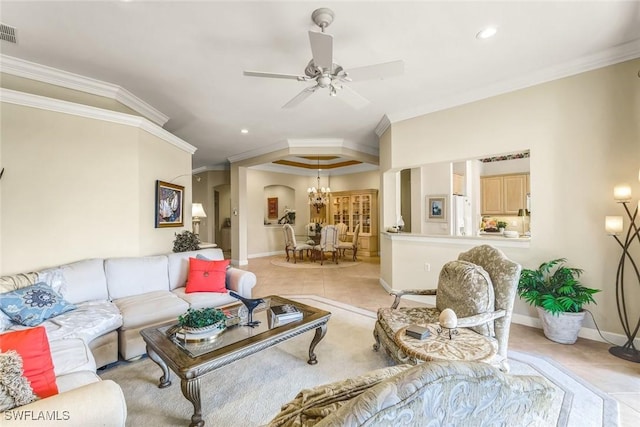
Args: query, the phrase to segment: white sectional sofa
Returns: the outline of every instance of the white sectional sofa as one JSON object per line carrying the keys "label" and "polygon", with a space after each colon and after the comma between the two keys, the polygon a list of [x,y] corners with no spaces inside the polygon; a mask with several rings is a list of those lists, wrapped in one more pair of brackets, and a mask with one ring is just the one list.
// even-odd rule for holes
{"label": "white sectional sofa", "polygon": [[[43,281],[49,284],[69,302],[78,308],[43,322],[51,342],[62,339],[80,338],[86,342],[93,354],[98,368],[117,361],[119,352],[123,359],[129,360],[142,355],[147,351],[138,332],[143,328],[175,319],[190,307],[196,308],[220,306],[237,301],[227,293],[214,293],[202,292],[187,294],[185,288],[189,265],[189,258],[199,255],[211,260],[224,260],[223,253],[219,248],[155,256],[97,259],[84,260],[36,272],[0,277],[0,294]],[[226,288],[249,298],[257,279],[253,273],[231,267],[226,272]],[[0,311],[0,323],[3,331],[26,328],[12,323]]]}
{"label": "white sectional sofa", "polygon": [[[75,415],[63,425],[103,425],[124,426],[126,418],[126,405],[120,389],[113,381],[100,381],[95,369],[118,361],[118,353],[127,361],[145,354],[146,349],[139,332],[143,328],[175,319],[191,307],[196,308],[221,306],[237,301],[227,293],[231,290],[249,299],[257,279],[253,273],[234,268],[227,268],[225,282],[227,292],[208,292],[186,293],[185,288],[189,267],[189,258],[200,256],[212,260],[224,260],[223,253],[218,247],[196,251],[154,256],[84,260],[40,271],[0,277],[0,294],[41,282],[47,283],[67,301],[78,308],[43,321],[50,347],[59,393],[20,407],[18,412],[4,412],[1,418],[10,425],[41,425],[34,421],[11,419],[13,413],[24,413],[32,410],[36,413],[71,410]],[[13,322],[0,310],[0,333],[28,328]]]}

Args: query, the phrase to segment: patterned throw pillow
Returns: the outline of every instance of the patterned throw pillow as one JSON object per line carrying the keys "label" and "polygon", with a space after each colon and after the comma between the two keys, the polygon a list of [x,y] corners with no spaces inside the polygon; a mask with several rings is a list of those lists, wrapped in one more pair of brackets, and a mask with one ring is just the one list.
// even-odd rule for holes
{"label": "patterned throw pillow", "polygon": [[56,292],[50,287],[43,283],[36,283],[36,284],[23,288],[2,294],[2,298],[0,298],[0,309],[14,321],[25,326],[36,326],[48,319],[76,308],[76,306],[64,300],[61,295]]}
{"label": "patterned throw pillow", "polygon": [[21,357],[14,349],[6,352],[0,353],[0,412],[8,410],[18,406],[26,405],[37,399],[28,380],[23,374],[23,362]]}

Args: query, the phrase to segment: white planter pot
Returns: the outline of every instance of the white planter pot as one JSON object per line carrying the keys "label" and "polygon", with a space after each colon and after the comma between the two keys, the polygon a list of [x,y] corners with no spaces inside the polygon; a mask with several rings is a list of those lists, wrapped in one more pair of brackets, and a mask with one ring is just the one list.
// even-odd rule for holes
{"label": "white planter pot", "polygon": [[544,334],[550,340],[563,344],[572,344],[576,342],[586,312],[572,313],[559,313],[559,315],[554,315],[542,308],[537,307],[538,315],[542,323]]}

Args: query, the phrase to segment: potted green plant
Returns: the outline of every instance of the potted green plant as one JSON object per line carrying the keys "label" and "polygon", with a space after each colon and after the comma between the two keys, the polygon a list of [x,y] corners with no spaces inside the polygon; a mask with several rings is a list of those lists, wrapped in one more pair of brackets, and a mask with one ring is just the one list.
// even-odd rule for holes
{"label": "potted green plant", "polygon": [[173,244],[173,252],[184,252],[196,250],[200,249],[199,247],[200,241],[197,235],[190,231],[186,230],[179,234],[175,233],[175,238]]}
{"label": "potted green plant", "polygon": [[499,231],[502,232],[505,230],[508,225],[509,224],[505,221],[497,221],[497,223],[496,224]]}
{"label": "potted green plant", "polygon": [[546,337],[555,342],[566,344],[573,344],[576,340],[584,318],[583,304],[596,303],[592,295],[602,290],[589,288],[582,285],[578,279],[584,270],[565,266],[566,258],[561,258],[542,263],[536,270],[523,269],[519,280],[518,289],[519,296],[530,304],[536,307],[543,326],[543,330]]}
{"label": "potted green plant", "polygon": [[222,310],[214,308],[209,308],[195,309],[189,308],[187,312],[177,318],[179,324],[185,332],[194,333],[208,332],[209,331],[218,330],[218,332],[222,332],[226,327],[226,321],[227,317]]}

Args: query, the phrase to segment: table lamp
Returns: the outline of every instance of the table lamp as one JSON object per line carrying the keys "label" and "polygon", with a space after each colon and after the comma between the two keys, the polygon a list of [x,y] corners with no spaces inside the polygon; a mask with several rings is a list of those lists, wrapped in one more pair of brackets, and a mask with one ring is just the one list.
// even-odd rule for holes
{"label": "table lamp", "polygon": [[201,218],[206,218],[206,214],[201,203],[192,203],[192,219],[193,233],[198,236],[199,234],[199,230],[200,222]]}

